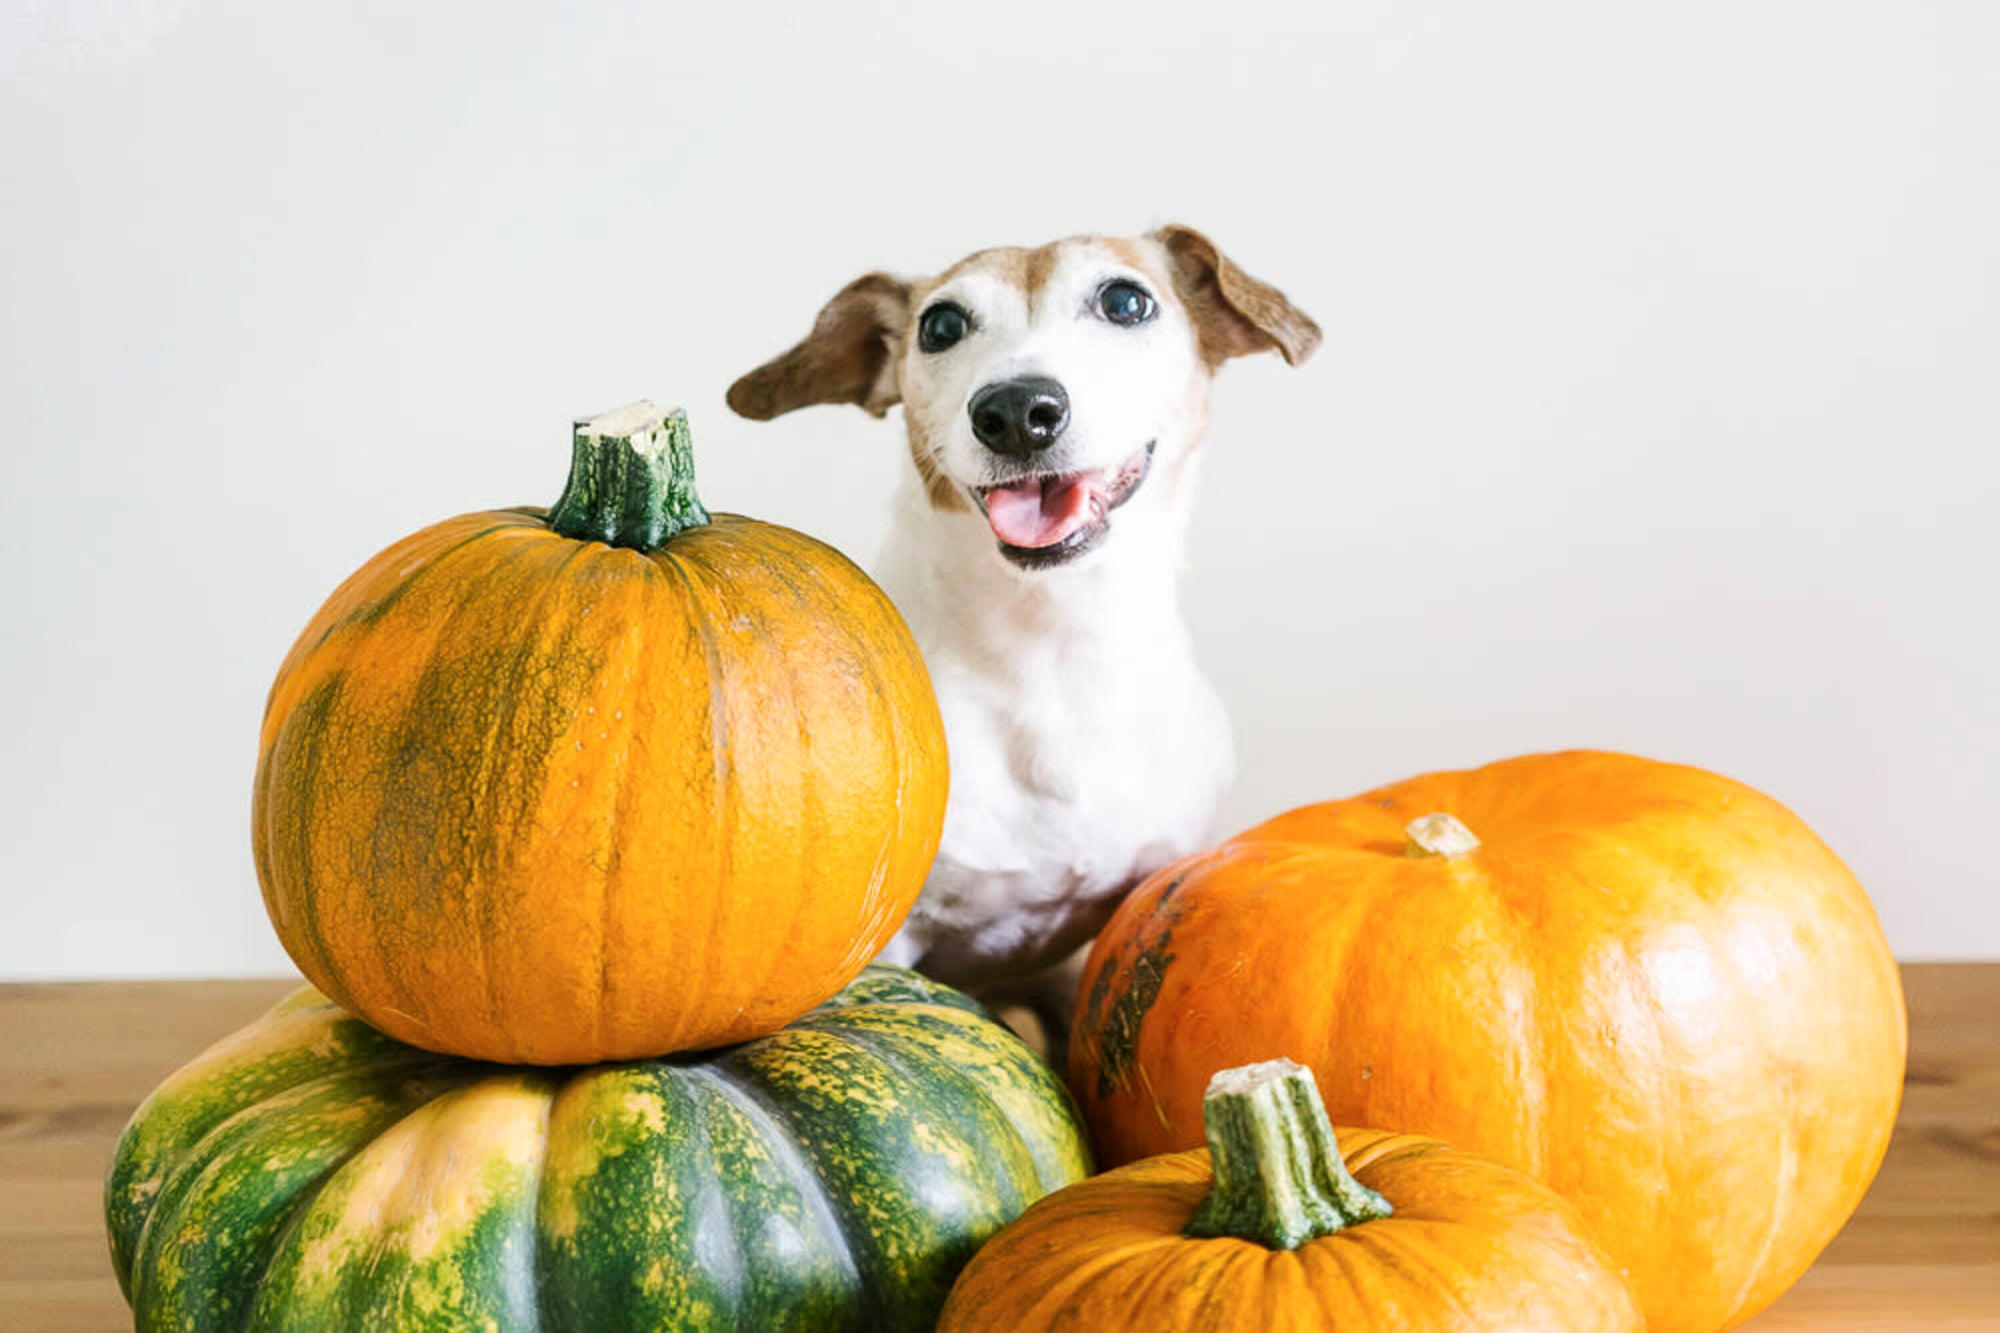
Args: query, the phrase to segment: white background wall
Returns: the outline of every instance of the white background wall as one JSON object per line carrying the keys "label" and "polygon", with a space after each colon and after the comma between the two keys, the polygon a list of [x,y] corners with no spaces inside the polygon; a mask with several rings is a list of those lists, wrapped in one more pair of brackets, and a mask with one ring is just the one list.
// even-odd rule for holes
{"label": "white background wall", "polygon": [[1089,5],[651,4],[620,7],[9,1],[0,41],[0,977],[191,975],[280,971],[248,858],[248,796],[264,690],[292,637],[341,576],[390,539],[449,513],[554,498],[574,415],[648,395],[689,407],[710,503],[795,525],[869,557],[902,456],[895,427],[830,407],[755,426],[723,408],[729,380],[794,339],[837,285],[873,266],[923,273],[981,245],[1191,221],[1320,318],[1327,344],[1302,371],[1263,357],[1223,373],[1186,587],[1187,613],[1240,732],[1239,821],[1430,768],[1579,743],[1628,749],[1725,770],[1791,803],[1855,865],[1905,957],[2000,956],[2000,703],[2000,518],[2000,9],[1987,2]]}

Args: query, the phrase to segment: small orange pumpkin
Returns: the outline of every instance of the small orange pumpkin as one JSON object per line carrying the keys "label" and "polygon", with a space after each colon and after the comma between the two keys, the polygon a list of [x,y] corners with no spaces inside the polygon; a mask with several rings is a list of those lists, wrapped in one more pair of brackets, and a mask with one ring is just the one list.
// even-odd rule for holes
{"label": "small orange pumpkin", "polygon": [[254,852],[267,907],[287,950],[317,988],[393,1037],[434,1051],[507,1062],[565,1064],[648,1057],[770,1034],[841,989],[893,933],[921,888],[941,835],[947,776],[943,726],[919,650],[886,595],[836,550],[786,528],[703,509],[695,493],[686,417],[639,404],[577,425],[570,482],[556,506],[468,514],[425,529],[383,551],[347,580],[312,618],[277,675],[263,723],[253,814]]}
{"label": "small orange pumpkin", "polygon": [[1654,1330],[1710,1333],[1750,1317],[1798,1279],[1856,1207],[1881,1161],[1896,1117],[1906,1052],[1901,979],[1865,893],[1839,859],[1790,811],[1745,786],[1700,770],[1614,754],[1572,751],[1417,778],[1348,800],[1301,808],[1159,872],[1127,899],[1095,943],[1083,980],[1069,1076],[1108,1163],[1200,1143],[1202,1087],[1215,1070],[1284,1054],[1311,1064],[1336,1119],[1430,1135],[1538,1177],[1575,1204],[1595,1239],[1630,1278]]}
{"label": "small orange pumpkin", "polygon": [[1208,1148],[1147,1159],[1061,1190],[1037,1203],[983,1246],[953,1288],[939,1325],[940,1333],[1032,1333],[1128,1329],[1159,1333],[1313,1333],[1322,1330],[1478,1333],[1637,1333],[1645,1327],[1631,1293],[1584,1234],[1573,1210],[1549,1189],[1515,1172],[1427,1139],[1372,1130],[1332,1130],[1309,1070],[1286,1059],[1217,1073],[1203,1101]]}

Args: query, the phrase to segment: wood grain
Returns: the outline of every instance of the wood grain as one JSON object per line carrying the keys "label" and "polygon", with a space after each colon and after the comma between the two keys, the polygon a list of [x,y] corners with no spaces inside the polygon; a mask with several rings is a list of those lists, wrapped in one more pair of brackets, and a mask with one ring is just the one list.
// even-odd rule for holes
{"label": "wood grain", "polygon": [[[294,983],[263,981],[0,985],[0,1327],[43,1333],[104,1333],[130,1324],[110,1267],[100,1211],[101,1180],[115,1139],[135,1105],[155,1083],[207,1045],[252,1018]],[[1911,1058],[1903,1108],[1886,1163],[1860,1211],[1796,1288],[1746,1328],[1752,1330],[1811,1329],[1831,1333],[1923,1329],[1949,1333],[2000,1332],[2000,964],[1907,964],[1904,974],[1911,1014]]]}

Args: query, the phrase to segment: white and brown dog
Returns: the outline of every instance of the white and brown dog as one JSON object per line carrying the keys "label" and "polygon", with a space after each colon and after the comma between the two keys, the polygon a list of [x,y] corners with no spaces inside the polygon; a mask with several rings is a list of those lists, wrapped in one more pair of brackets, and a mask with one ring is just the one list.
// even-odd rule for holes
{"label": "white and brown dog", "polygon": [[1038,995],[1032,981],[1086,944],[1127,891],[1152,870],[1213,840],[1233,763],[1228,717],[1197,665],[1178,609],[1177,578],[1212,373],[1228,358],[1272,349],[1296,365],[1317,345],[1319,328],[1275,289],[1246,275],[1199,232],[1173,225],[1140,238],[1075,237],[1039,247],[980,250],[935,277],[909,281],[871,272],[836,293],[802,343],[733,384],[727,401],[739,414],[762,421],[813,403],[854,403],[877,416],[902,403],[912,465],[898,500],[896,523],[875,572],[907,619],[927,660],[946,726],[952,778],[941,851],[911,916],[881,957],[985,995],[1067,1003],[1059,983]]}

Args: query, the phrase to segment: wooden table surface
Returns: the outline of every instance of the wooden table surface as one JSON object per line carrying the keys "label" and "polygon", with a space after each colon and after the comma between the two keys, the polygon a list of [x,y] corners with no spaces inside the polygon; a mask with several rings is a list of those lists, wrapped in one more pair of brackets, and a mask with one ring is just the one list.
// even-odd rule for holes
{"label": "wooden table surface", "polygon": [[[100,1185],[113,1143],[134,1106],[157,1081],[198,1051],[252,1017],[290,986],[288,982],[110,983],[0,986],[0,1329],[37,1333],[98,1332],[130,1327],[108,1260],[100,1209]],[[2000,1330],[2000,964],[1915,964],[1904,968],[1911,1020],[1911,1057],[1902,1114],[1883,1169],[1858,1213],[1797,1287],[1745,1328],[1756,1330]]]}

